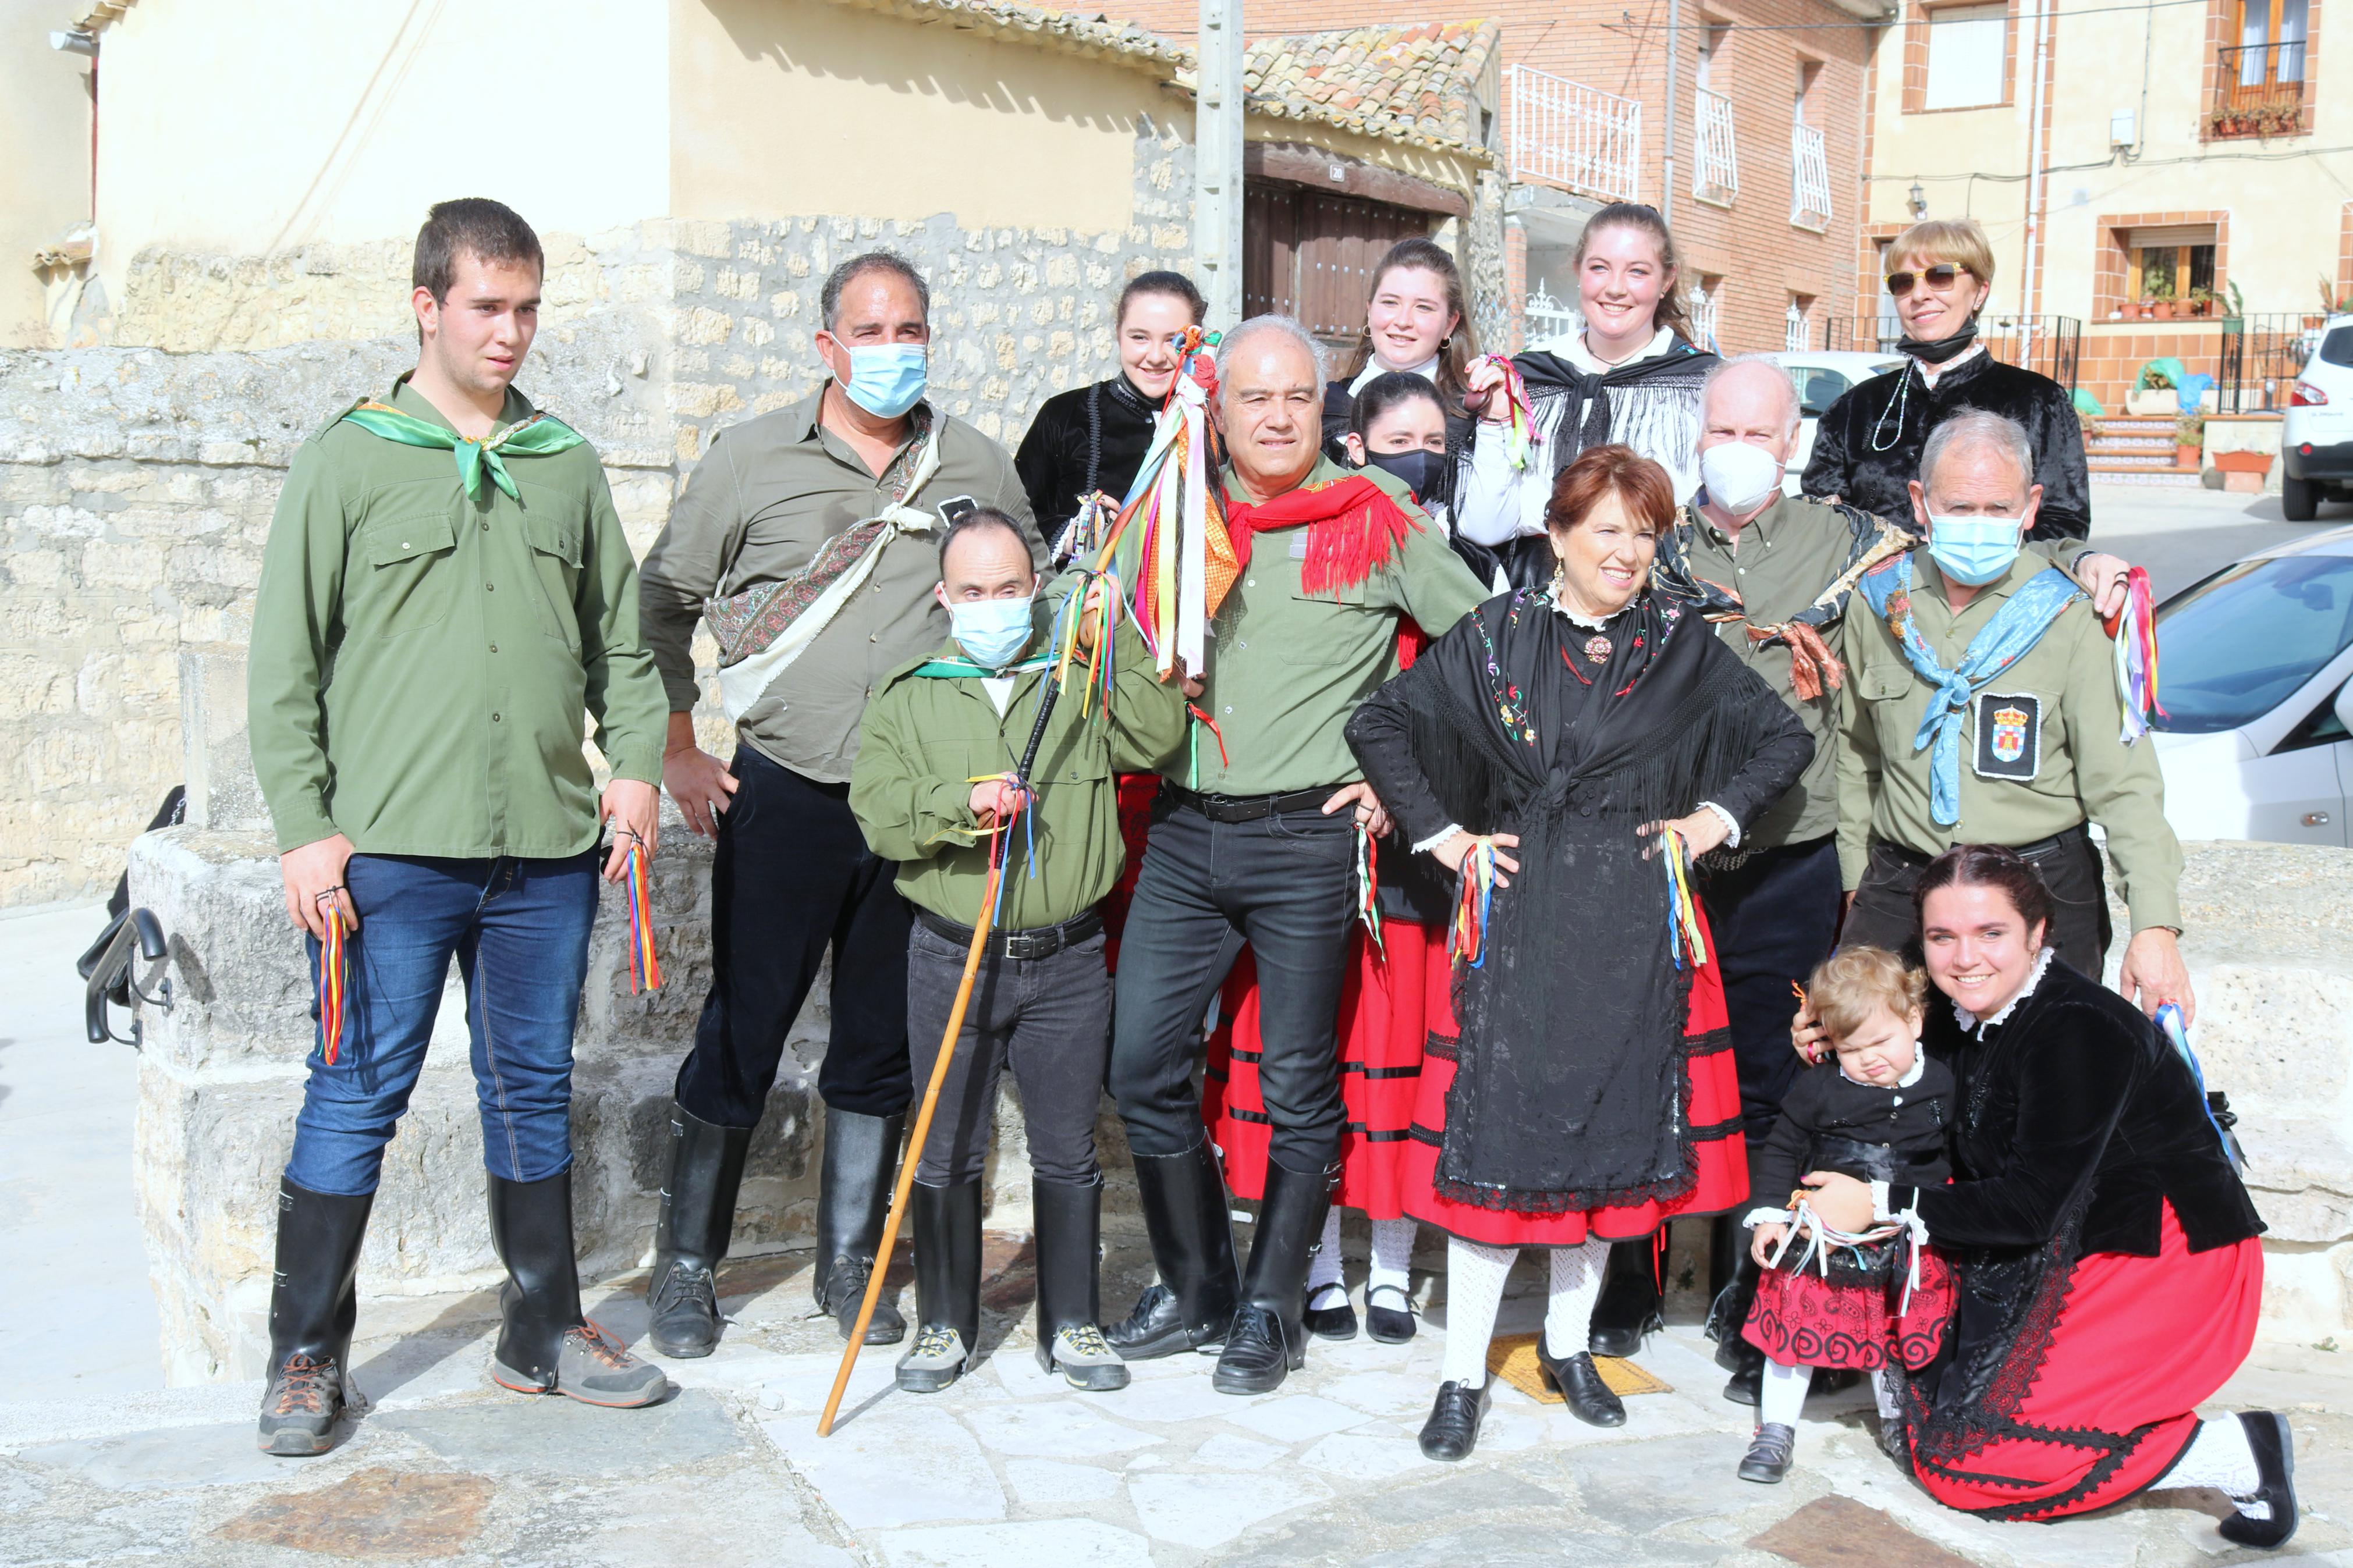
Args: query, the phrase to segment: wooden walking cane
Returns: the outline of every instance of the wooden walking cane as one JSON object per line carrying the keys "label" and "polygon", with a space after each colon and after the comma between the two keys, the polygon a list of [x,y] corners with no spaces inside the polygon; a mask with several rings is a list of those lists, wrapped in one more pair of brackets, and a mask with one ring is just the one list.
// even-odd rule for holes
{"label": "wooden walking cane", "polygon": [[[989,868],[965,966],[926,1090],[903,1154],[873,1269],[818,1427],[818,1436],[828,1437],[881,1290],[910,1197],[913,1178],[964,1020],[994,921],[1012,823],[1008,820],[992,841]],[[1058,669],[1049,668],[1041,692],[1039,707],[1015,782],[1025,793],[1060,685]]]}

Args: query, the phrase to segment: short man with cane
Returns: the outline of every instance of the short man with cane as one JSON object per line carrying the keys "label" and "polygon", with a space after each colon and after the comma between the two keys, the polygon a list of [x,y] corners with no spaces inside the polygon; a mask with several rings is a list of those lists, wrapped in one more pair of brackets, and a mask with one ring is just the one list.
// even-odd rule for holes
{"label": "short man with cane", "polygon": [[[464,977],[489,1177],[491,1236],[508,1274],[491,1376],[509,1388],[627,1407],[660,1398],[667,1380],[584,1318],[575,1262],[569,1131],[572,1047],[597,898],[599,823],[614,829],[602,874],[618,880],[631,847],[654,847],[663,698],[638,635],[636,572],[595,449],[511,387],[535,335],[543,265],[540,242],[520,216],[496,201],[438,203],[417,238],[414,275],[420,359],[382,398],[358,401],[311,438],[296,457],[271,526],[254,615],[248,704],[255,767],[277,831],[289,915],[305,931],[322,1022],[281,1187],[261,1447],[280,1456],[324,1453],[348,1397],[358,1255],[386,1146],[418,1078],[452,956]],[[613,776],[599,795],[581,745],[583,697]]]}
{"label": "short man with cane", "polygon": [[[807,399],[723,431],[694,468],[641,570],[646,638],[660,668],[670,711],[662,779],[694,832],[713,836],[712,990],[676,1083],[671,1155],[649,1286],[649,1341],[667,1356],[707,1356],[722,1334],[713,1271],[727,1251],[744,1157],[779,1068],[786,1037],[828,952],[832,959],[830,1036],[817,1085],[826,1111],[812,1289],[817,1307],[849,1333],[875,1262],[911,1089],[905,1007],[910,913],[887,861],[869,850],[846,800],[862,712],[887,674],[937,645],[948,621],[935,596],[937,531],[944,518],[977,504],[1002,508],[1044,557],[1012,459],[994,440],[924,400],[930,333],[927,284],[903,258],[876,250],[844,260],[823,281],[815,347],[831,377]],[[698,749],[691,713],[701,695],[691,643],[700,618],[719,641],[721,698],[736,742],[726,764]],[[905,1324],[886,1299],[867,1331],[868,1342],[896,1343]]]}
{"label": "short man with cane", "polygon": [[[1055,602],[1039,602],[1027,533],[1002,511],[985,508],[958,519],[941,539],[939,596],[952,621],[946,645],[888,675],[867,709],[849,801],[873,851],[897,864],[897,884],[916,911],[908,956],[908,1019],[914,1075],[929,1081],[982,910],[992,852],[1002,865],[999,903],[924,1144],[913,1187],[919,1332],[896,1377],[902,1390],[934,1393],[956,1380],[977,1345],[983,1173],[1000,1074],[1008,1066],[1018,1083],[1031,1162],[1040,1365],[1087,1391],[1124,1387],[1128,1373],[1098,1326],[1098,1243],[1102,1184],[1093,1133],[1107,1051],[1111,998],[1099,902],[1119,878],[1125,854],[1118,828],[1116,773],[1158,766],[1183,739],[1181,691],[1158,680],[1142,640],[1124,625],[1105,647],[1103,595],[1071,581]],[[1041,732],[1038,723],[1064,650],[1071,657]],[[1033,733],[1038,738],[1026,795],[1016,781]]]}
{"label": "short man with cane", "polygon": [[[1195,742],[1167,766],[1120,955],[1110,1084],[1127,1127],[1159,1279],[1109,1338],[1126,1360],[1220,1349],[1214,1385],[1236,1394],[1270,1392],[1303,1362],[1304,1281],[1337,1175],[1345,1110],[1338,1083],[1335,1023],[1351,938],[1360,831],[1385,833],[1388,825],[1342,733],[1348,716],[1397,667],[1398,626],[1408,616],[1435,637],[1488,595],[1402,484],[1380,469],[1344,470],[1321,454],[1322,349],[1295,320],[1262,315],[1226,332],[1218,351],[1213,410],[1231,465],[1221,477],[1225,520],[1242,568],[1216,615]],[[1199,1020],[1246,942],[1261,983],[1261,1092],[1271,1124],[1265,1186],[1246,1270],[1235,1259],[1224,1179],[1206,1136],[1193,1072]]]}

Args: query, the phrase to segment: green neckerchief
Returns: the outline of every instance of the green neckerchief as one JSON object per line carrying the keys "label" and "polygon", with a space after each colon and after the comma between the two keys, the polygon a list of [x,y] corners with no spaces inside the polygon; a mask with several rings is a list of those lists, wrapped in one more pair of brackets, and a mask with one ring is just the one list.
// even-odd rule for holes
{"label": "green neckerchief", "polygon": [[381,437],[417,447],[437,447],[452,451],[462,487],[469,497],[479,496],[484,471],[509,498],[518,498],[517,488],[501,458],[502,451],[522,456],[554,455],[584,444],[585,438],[551,415],[537,412],[483,441],[460,437],[452,429],[369,399],[357,404],[342,417]]}
{"label": "green neckerchief", "polygon": [[1042,656],[998,669],[992,669],[963,658],[949,656],[932,659],[910,671],[910,678],[950,679],[955,678],[999,679],[1042,670],[1050,667],[1054,661],[1051,656]]}

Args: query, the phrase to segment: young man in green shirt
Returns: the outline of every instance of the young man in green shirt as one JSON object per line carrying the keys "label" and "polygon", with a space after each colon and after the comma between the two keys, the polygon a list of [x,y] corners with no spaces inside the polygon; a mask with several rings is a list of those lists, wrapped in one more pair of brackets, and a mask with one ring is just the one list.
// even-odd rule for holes
{"label": "young man in green shirt", "polygon": [[982,909],[993,835],[1002,835],[1002,884],[987,944],[913,1187],[920,1331],[897,1373],[902,1389],[934,1393],[956,1380],[976,1346],[979,1324],[982,1175],[999,1077],[1008,1065],[1018,1083],[1033,1175],[1039,1363],[1083,1390],[1122,1388],[1128,1373],[1099,1329],[1097,1263],[1102,1181],[1092,1136],[1108,1049],[1111,996],[1099,903],[1118,879],[1125,858],[1118,823],[1116,773],[1157,767],[1181,742],[1185,717],[1181,689],[1158,681],[1144,643],[1123,619],[1107,654],[1115,666],[1109,693],[1089,687],[1086,668],[1096,633],[1082,616],[1078,658],[1042,733],[1025,794],[1013,781],[1036,723],[1056,650],[1052,631],[1068,595],[1040,604],[1028,532],[1005,512],[983,507],[952,523],[941,539],[939,599],[952,619],[947,645],[888,674],[865,709],[848,801],[872,851],[897,865],[896,885],[915,910],[907,958],[907,1016],[914,1080],[928,1083]]}
{"label": "young man in green shirt", "polygon": [[[294,460],[271,527],[255,608],[249,673],[249,728],[257,772],[277,832],[288,912],[305,938],[323,1013],[281,1187],[261,1447],[289,1457],[326,1452],[347,1398],[358,1255],[386,1145],[417,1083],[452,957],[463,973],[489,1177],[491,1237],[509,1274],[491,1376],[505,1386],[623,1407],[659,1399],[667,1381],[584,1317],[575,1271],[570,1192],[569,1106],[572,1041],[602,875],[618,880],[632,844],[653,850],[665,701],[651,659],[638,638],[635,569],[595,450],[511,388],[535,333],[543,258],[530,226],[500,203],[471,199],[437,204],[417,237],[414,274],[420,358],[382,399],[360,400],[310,438]],[[580,742],[584,707],[614,776],[599,794]],[[614,841],[600,858],[600,824],[610,821]]]}

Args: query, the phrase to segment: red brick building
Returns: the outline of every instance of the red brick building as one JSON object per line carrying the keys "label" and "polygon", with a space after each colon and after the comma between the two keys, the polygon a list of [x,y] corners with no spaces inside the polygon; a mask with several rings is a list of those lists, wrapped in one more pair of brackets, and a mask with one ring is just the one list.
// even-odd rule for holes
{"label": "red brick building", "polygon": [[[1246,10],[1251,41],[1324,30],[1480,19],[1501,26],[1491,146],[1504,191],[1507,317],[1535,337],[1567,323],[1545,306],[1575,306],[1569,256],[1586,216],[1605,200],[1632,199],[1667,210],[1685,257],[1685,281],[1701,321],[1725,352],[1780,348],[1801,338],[1819,347],[1829,320],[1870,312],[1874,301],[1857,298],[1867,84],[1873,43],[1887,13],[1873,0],[1688,0],[1681,5],[1674,50],[1675,114],[1668,126],[1669,0],[1495,0],[1459,17],[1388,0],[1260,0]],[[1196,0],[1113,0],[1110,13],[1186,40],[1198,22]]]}

